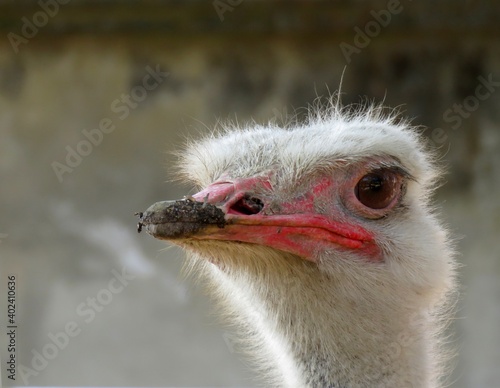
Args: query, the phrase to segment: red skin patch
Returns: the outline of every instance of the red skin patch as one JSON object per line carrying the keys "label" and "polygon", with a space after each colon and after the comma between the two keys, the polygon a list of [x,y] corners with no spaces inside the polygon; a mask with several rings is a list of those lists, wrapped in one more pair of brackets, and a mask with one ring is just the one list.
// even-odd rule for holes
{"label": "red skin patch", "polygon": [[204,201],[217,206],[224,211],[227,224],[223,229],[211,228],[205,232],[191,237],[199,239],[209,239],[246,242],[267,246],[298,255],[309,261],[316,262],[318,253],[327,250],[340,250],[355,251],[362,254],[370,261],[382,261],[382,256],[379,248],[376,244],[373,235],[361,226],[338,221],[327,215],[315,213],[315,199],[328,191],[334,183],[331,179],[325,178],[319,180],[308,193],[289,202],[280,204],[280,214],[273,214],[267,211],[266,203],[261,213],[253,214],[242,214],[232,209],[233,205],[247,195],[254,195],[266,202],[266,194],[258,194],[272,192],[268,178],[258,177],[245,179],[216,182],[192,197],[198,201]]}

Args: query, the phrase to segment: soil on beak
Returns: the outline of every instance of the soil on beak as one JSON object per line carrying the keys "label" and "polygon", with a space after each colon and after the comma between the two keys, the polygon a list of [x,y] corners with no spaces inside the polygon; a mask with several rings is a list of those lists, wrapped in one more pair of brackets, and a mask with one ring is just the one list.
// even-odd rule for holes
{"label": "soil on beak", "polygon": [[149,207],[145,212],[135,213],[139,218],[137,229],[139,233],[144,229],[155,238],[162,239],[167,239],[187,237],[196,233],[210,225],[215,225],[222,229],[226,224],[224,212],[217,207],[208,203],[200,202],[187,199],[186,200],[168,201],[164,201],[158,202]]}

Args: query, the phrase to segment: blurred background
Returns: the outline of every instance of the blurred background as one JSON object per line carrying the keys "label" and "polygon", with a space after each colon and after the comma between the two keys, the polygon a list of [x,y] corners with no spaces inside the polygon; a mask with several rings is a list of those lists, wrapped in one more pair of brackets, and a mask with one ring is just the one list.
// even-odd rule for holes
{"label": "blurred background", "polygon": [[259,123],[282,122],[288,113],[304,117],[304,107],[338,89],[343,74],[344,103],[373,101],[399,108],[418,125],[425,125],[430,148],[436,148],[449,172],[435,199],[458,242],[462,294],[453,328],[459,355],[449,387],[500,387],[500,4],[496,1],[258,1],[248,0],[178,1],[4,0],[0,2],[0,295],[2,332],[7,324],[7,275],[17,276],[17,381],[6,378],[7,335],[1,334],[2,378],[4,385],[247,387],[259,386],[250,368],[232,346],[233,330],[220,324],[200,286],[181,276],[182,253],[144,234],[137,235],[135,214],[156,201],[183,197],[191,188],[170,182],[175,157],[168,153],[181,147],[186,136],[197,137],[223,119],[254,120]]}

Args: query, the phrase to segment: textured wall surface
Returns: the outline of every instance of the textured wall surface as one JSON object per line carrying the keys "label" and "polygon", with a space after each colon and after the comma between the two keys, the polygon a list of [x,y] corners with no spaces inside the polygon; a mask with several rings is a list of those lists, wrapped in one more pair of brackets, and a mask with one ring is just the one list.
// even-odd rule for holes
{"label": "textured wall surface", "polygon": [[[338,2],[171,2],[56,1],[0,3],[0,195],[0,296],[5,294],[8,274],[17,275],[18,361],[17,385],[185,386],[254,386],[258,384],[243,357],[233,351],[231,330],[219,324],[200,287],[179,275],[182,264],[182,253],[135,231],[135,213],[156,201],[184,196],[190,188],[169,181],[175,157],[167,152],[181,147],[186,136],[196,137],[223,118],[264,123],[296,111],[300,118],[317,96],[325,96],[342,86],[344,102],[380,101],[400,109],[418,125],[425,125],[430,147],[438,147],[449,173],[435,200],[458,240],[462,293],[454,329],[459,354],[451,388],[500,386],[500,202],[500,5],[496,2]],[[50,359],[37,357],[60,339],[69,322],[71,334]],[[1,356],[7,357],[7,338],[1,335]],[[4,297],[0,302],[2,328],[7,307]],[[110,281],[124,286],[118,292],[110,292]],[[10,385],[2,361],[2,381]]]}

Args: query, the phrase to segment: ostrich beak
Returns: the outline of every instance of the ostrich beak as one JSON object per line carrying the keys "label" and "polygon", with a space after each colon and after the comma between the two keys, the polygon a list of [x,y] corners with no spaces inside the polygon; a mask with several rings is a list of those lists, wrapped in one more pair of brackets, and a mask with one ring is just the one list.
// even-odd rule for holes
{"label": "ostrich beak", "polygon": [[327,216],[313,212],[307,199],[301,198],[298,204],[283,204],[282,208],[292,208],[296,210],[290,214],[276,214],[266,212],[266,203],[249,195],[256,186],[262,186],[262,180],[257,178],[236,182],[219,182],[184,200],[156,202],[144,212],[136,213],[139,217],[138,232],[144,229],[155,238],[173,242],[184,239],[234,241],[258,244],[296,254],[309,261],[317,262],[317,254],[321,251],[336,249],[353,250],[364,253],[373,261],[380,261],[380,252],[371,234],[361,227],[334,220]]}

